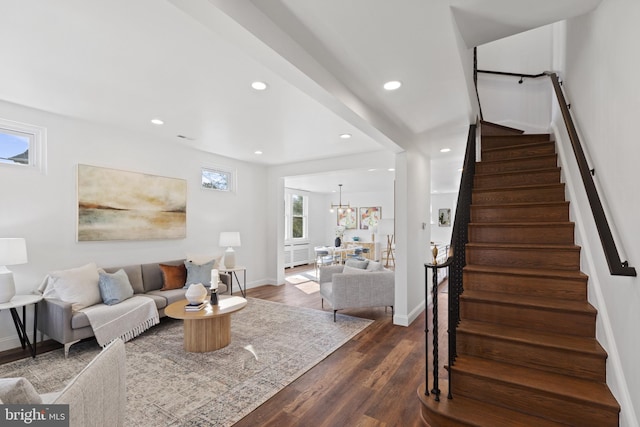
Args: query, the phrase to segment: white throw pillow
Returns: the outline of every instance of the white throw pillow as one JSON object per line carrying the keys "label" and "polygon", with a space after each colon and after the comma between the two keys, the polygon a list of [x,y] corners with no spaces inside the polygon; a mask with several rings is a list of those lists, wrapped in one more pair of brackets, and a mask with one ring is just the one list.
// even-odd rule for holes
{"label": "white throw pillow", "polygon": [[80,267],[67,270],[49,272],[49,285],[61,300],[72,304],[72,309],[76,311],[102,302],[99,287],[99,275],[95,263],[91,263]]}
{"label": "white throw pillow", "polygon": [[381,262],[371,261],[369,261],[369,262],[366,269],[368,271],[379,271],[383,270],[383,266]]}

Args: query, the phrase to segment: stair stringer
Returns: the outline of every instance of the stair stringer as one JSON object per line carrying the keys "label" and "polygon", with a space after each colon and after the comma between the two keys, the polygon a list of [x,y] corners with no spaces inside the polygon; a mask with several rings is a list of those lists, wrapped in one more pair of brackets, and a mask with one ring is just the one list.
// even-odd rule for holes
{"label": "stair stringer", "polygon": [[606,269],[606,262],[601,247],[594,247],[588,239],[585,225],[588,221],[592,224],[591,228],[595,229],[595,222],[589,210],[586,216],[575,206],[588,204],[586,193],[580,181],[576,183],[569,171],[577,169],[575,157],[569,148],[571,144],[565,126],[558,127],[554,120],[550,127],[555,140],[559,166],[561,167],[561,179],[565,184],[565,190],[567,194],[567,200],[573,201],[569,206],[570,219],[575,223],[575,243],[581,246],[581,270],[589,276],[588,287],[588,301],[599,311],[596,320],[596,337],[598,341],[607,352],[607,384],[613,394],[620,404],[620,426],[638,427],[640,425],[629,390],[609,314],[602,289],[602,283],[595,260],[594,254],[598,253]]}

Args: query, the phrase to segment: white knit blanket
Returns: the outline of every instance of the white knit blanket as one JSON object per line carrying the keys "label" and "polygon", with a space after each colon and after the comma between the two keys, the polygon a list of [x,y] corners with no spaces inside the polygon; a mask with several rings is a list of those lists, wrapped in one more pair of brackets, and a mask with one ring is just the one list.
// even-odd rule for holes
{"label": "white knit blanket", "polygon": [[159,323],[159,315],[154,301],[150,298],[142,296],[134,296],[115,305],[98,304],[82,310],[87,315],[98,344],[104,347],[116,338],[120,338],[125,342],[132,339],[153,326]]}

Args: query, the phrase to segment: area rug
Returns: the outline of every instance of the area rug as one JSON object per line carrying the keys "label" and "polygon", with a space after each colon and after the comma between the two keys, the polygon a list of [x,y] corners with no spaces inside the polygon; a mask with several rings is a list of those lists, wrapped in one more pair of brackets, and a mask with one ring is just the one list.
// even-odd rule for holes
{"label": "area rug", "polygon": [[287,282],[295,285],[300,284],[306,282],[308,282],[310,279],[301,275],[292,275],[294,276],[289,276],[285,278],[285,282],[286,280]]}
{"label": "area rug", "polygon": [[[258,299],[249,298],[245,309],[232,315],[232,343],[219,351],[207,353],[186,353],[183,349],[183,321],[163,318],[161,323],[126,344],[127,360],[127,403],[126,426],[230,426],[249,413],[367,327],[372,321],[339,314],[337,322],[333,322],[333,312],[294,307]],[[94,339],[74,345],[71,349],[69,358],[65,360],[62,349],[0,366],[0,376],[5,377],[24,376],[30,380],[39,393],[61,390],[100,350]]]}
{"label": "area rug", "polygon": [[294,286],[303,292],[307,294],[312,294],[318,292],[320,288],[318,283],[310,281],[304,283],[296,285]]}

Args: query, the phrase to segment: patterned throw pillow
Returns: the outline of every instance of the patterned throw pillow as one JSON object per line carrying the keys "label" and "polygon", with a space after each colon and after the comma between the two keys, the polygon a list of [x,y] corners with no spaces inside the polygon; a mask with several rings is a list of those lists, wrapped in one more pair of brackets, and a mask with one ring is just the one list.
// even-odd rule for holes
{"label": "patterned throw pillow", "polygon": [[163,286],[160,290],[179,289],[185,287],[187,273],[186,268],[183,264],[175,266],[171,265],[159,264],[159,266],[162,272],[163,280]]}

